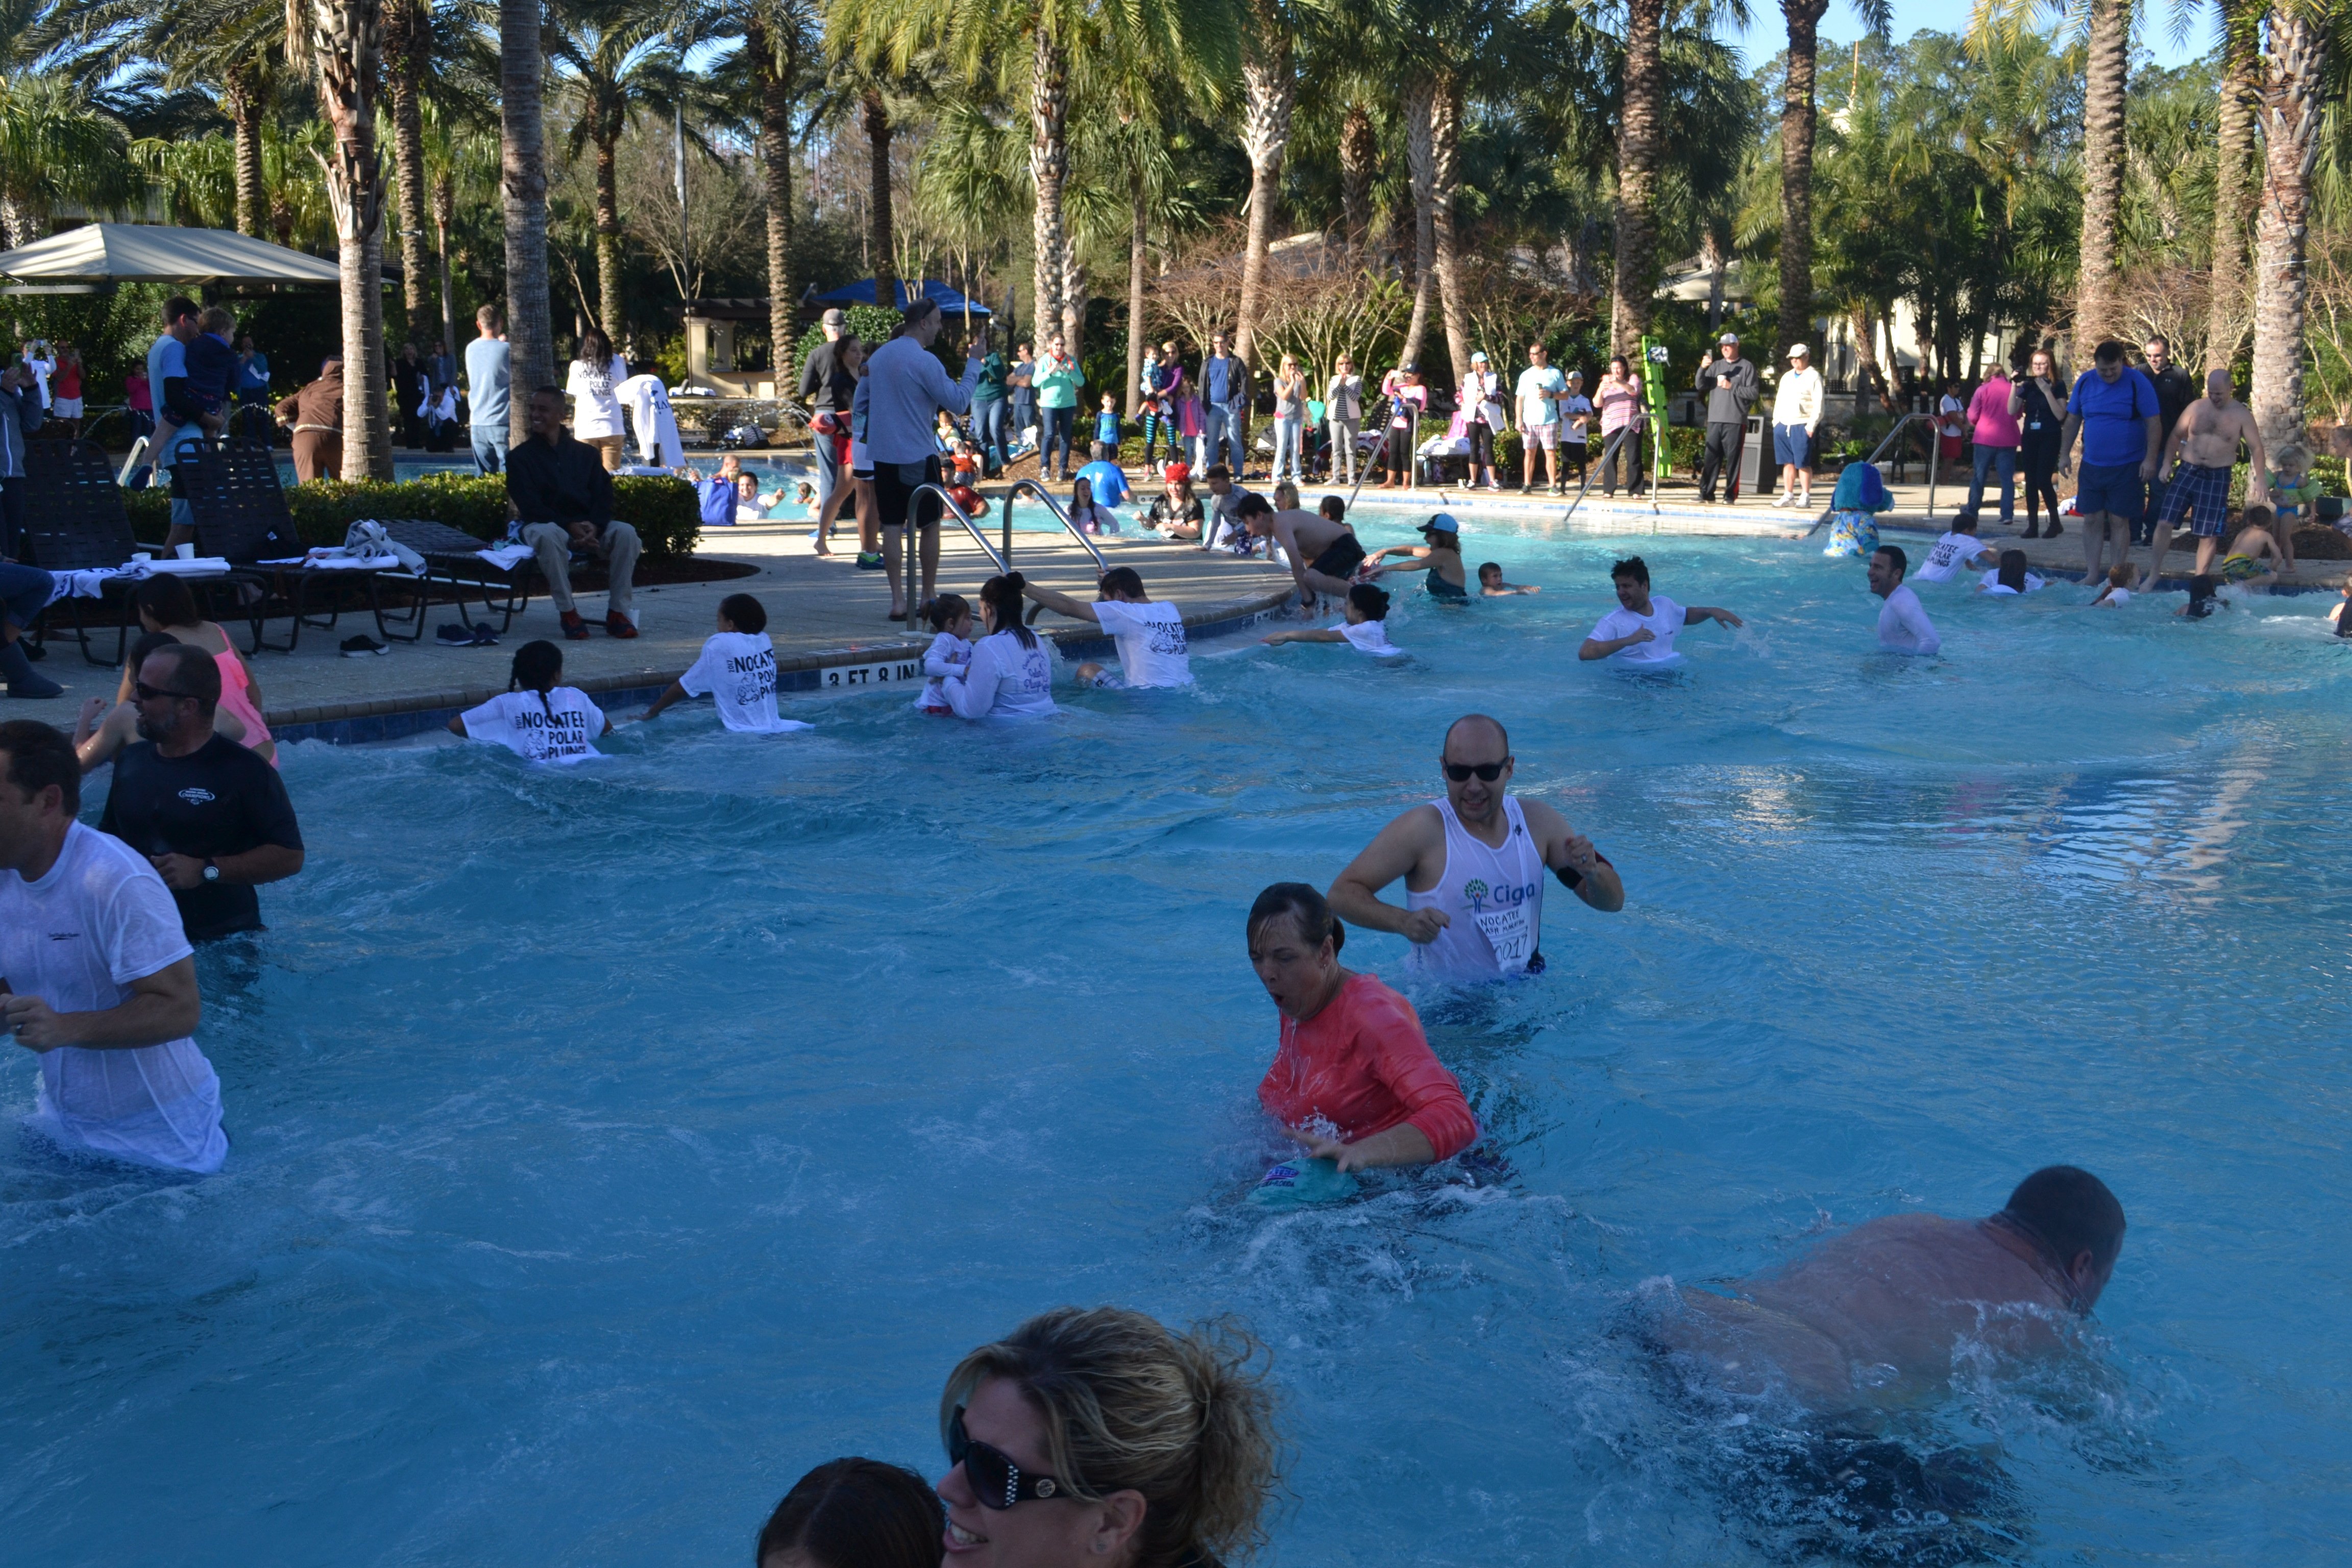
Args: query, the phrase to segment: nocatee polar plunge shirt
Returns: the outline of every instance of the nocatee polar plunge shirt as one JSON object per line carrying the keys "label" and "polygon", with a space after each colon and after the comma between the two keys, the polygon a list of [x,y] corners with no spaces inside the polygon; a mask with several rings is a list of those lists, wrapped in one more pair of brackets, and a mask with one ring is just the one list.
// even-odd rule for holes
{"label": "nocatee polar plunge shirt", "polygon": [[691,696],[712,695],[723,725],[731,731],[772,732],[810,727],[803,723],[780,719],[776,704],[776,665],[770,637],[765,633],[721,632],[708,639],[694,665],[678,679],[681,688]]}
{"label": "nocatee polar plunge shirt", "polygon": [[[76,822],[69,826],[59,858],[46,875],[29,883],[15,870],[0,871],[0,971],[15,992],[38,997],[59,1013],[110,1011],[131,998],[132,985],[192,954],[170,891],[150,864],[117,839]],[[146,1047],[99,1050],[67,1046],[40,1053],[37,1121],[63,1144],[172,1168],[207,1173],[219,1169],[226,1155],[217,1077],[192,1038],[185,1037]]]}
{"label": "nocatee polar plunge shirt", "polygon": [[1302,1130],[1328,1122],[1341,1142],[1355,1142],[1408,1122],[1424,1133],[1439,1160],[1448,1159],[1475,1141],[1480,1131],[1454,1077],[1434,1058],[1411,1002],[1370,974],[1354,974],[1322,1010],[1304,1021],[1282,1017],[1277,1055],[1259,1088],[1262,1105],[1286,1126]]}
{"label": "nocatee polar plunge shirt", "polygon": [[583,691],[568,687],[554,687],[543,695],[535,691],[509,691],[461,715],[468,739],[499,744],[533,762],[573,763],[596,754],[591,742],[605,730],[605,716]]}
{"label": "nocatee polar plunge shirt", "polygon": [[1172,603],[1104,601],[1094,605],[1100,626],[1117,643],[1122,678],[1128,687],[1177,687],[1194,683],[1189,666],[1188,640],[1180,608]]}

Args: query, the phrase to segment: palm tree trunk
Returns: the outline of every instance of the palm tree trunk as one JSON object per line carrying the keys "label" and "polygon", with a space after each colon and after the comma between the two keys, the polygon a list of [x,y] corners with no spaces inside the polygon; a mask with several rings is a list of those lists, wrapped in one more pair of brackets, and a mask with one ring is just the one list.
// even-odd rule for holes
{"label": "palm tree trunk", "polygon": [[1063,255],[1061,325],[1068,352],[1074,359],[1081,358],[1087,306],[1087,279],[1077,246],[1066,239]]}
{"label": "palm tree trunk", "polygon": [[766,199],[766,230],[772,359],[778,395],[786,396],[798,384],[796,326],[797,294],[790,260],[795,216],[793,162],[793,61],[779,58],[777,51],[790,38],[772,36],[763,16],[755,8],[746,19],[746,49],[753,63],[761,94],[759,147]]}
{"label": "palm tree trunk", "polygon": [[1463,97],[1459,81],[1450,77],[1439,83],[1431,99],[1432,192],[1430,208],[1433,258],[1451,367],[1457,386],[1470,370],[1469,326],[1462,286],[1454,211],[1461,179],[1459,147]]}
{"label": "palm tree trunk", "polygon": [[1435,240],[1433,216],[1434,154],[1432,138],[1433,85],[1425,79],[1417,79],[1406,88],[1403,103],[1409,176],[1415,210],[1416,244],[1413,258],[1413,307],[1400,354],[1401,364],[1418,362],[1426,332],[1431,289],[1434,279]]}
{"label": "palm tree trunk", "polygon": [[383,43],[378,0],[315,0],[312,26],[322,113],[334,132],[334,153],[320,159],[337,231],[345,379],[344,437],[341,476],[344,479],[393,479],[384,370],[382,314],[383,166],[376,138],[376,90]]}
{"label": "palm tree trunk", "polygon": [[263,116],[263,79],[258,62],[244,61],[228,70],[223,83],[233,134],[233,156],[236,187],[236,225],[237,233],[262,238],[268,198],[261,145]]}
{"label": "palm tree trunk", "polygon": [[617,347],[625,339],[622,287],[622,227],[617,198],[616,139],[609,141],[600,138],[595,142],[595,245],[597,258],[599,325]]}
{"label": "palm tree trunk", "polygon": [[1664,110],[1661,36],[1664,0],[1628,0],[1617,172],[1615,268],[1612,281],[1611,339],[1614,352],[1633,357],[1640,353],[1640,340],[1651,320],[1655,282],[1657,232],[1656,204]]}
{"label": "palm tree trunk", "polygon": [[1378,155],[1378,139],[1369,109],[1360,100],[1351,100],[1346,111],[1339,143],[1343,241],[1350,259],[1360,267],[1370,224],[1372,186]]}
{"label": "palm tree trunk", "polygon": [[1034,195],[1033,220],[1033,324],[1038,353],[1063,317],[1063,278],[1066,236],[1064,192],[1068,172],[1066,121],[1068,104],[1068,58],[1045,27],[1039,26],[1034,38],[1031,93],[1032,137],[1029,160]]}
{"label": "palm tree trunk", "polygon": [[424,245],[426,221],[421,94],[430,58],[430,34],[422,0],[383,0],[386,79],[394,135],[398,253],[402,267],[406,336],[416,338],[427,319],[427,258]]}
{"label": "palm tree trunk", "polygon": [[453,177],[445,171],[436,179],[433,205],[444,352],[456,363],[457,342],[454,312],[454,300],[448,247],[448,230],[455,219],[455,196]]}
{"label": "palm tree trunk", "polygon": [[1788,33],[1781,130],[1781,234],[1780,245],[1780,340],[1775,363],[1785,363],[1789,347],[1809,337],[1812,310],[1812,175],[1817,121],[1816,80],[1819,23],[1827,8],[1827,0],[1781,0]]}
{"label": "palm tree trunk", "polygon": [[2262,79],[2256,20],[2243,0],[2226,0],[2220,14],[2224,35],[2224,62],[2218,118],[2215,208],[2207,332],[2202,363],[2206,369],[2231,367],[2243,343],[2247,323],[2247,214],[2253,201],[2252,173],[2254,107]]}
{"label": "palm tree trunk", "polygon": [[2082,159],[2084,193],[2074,336],[2076,363],[2088,366],[2097,343],[2111,335],[2113,305],[2118,277],[2116,237],[2126,163],[2125,120],[2132,0],[2090,0]]}
{"label": "palm tree trunk", "polygon": [[1279,212],[1281,174],[1286,153],[1297,95],[1292,28],[1274,0],[1249,0],[1243,63],[1245,109],[1242,140],[1252,168],[1251,201],[1234,353],[1245,363],[1255,364],[1257,322],[1263,310],[1267,259]]}
{"label": "palm tree trunk", "polygon": [[1146,336],[1144,300],[1148,258],[1148,192],[1143,168],[1139,157],[1129,171],[1131,214],[1126,390],[1122,405],[1129,418],[1139,416],[1139,385]]}
{"label": "palm tree trunk", "polygon": [[1876,322],[1867,308],[1857,306],[1849,311],[1849,321],[1856,354],[1856,365],[1853,382],[1853,416],[1860,417],[1864,411],[1864,397],[1876,395],[1883,387],[1885,378],[1876,356]]}
{"label": "palm tree trunk", "polygon": [[547,178],[542,96],[541,0],[499,0],[500,52],[501,191],[507,269],[507,313],[512,384],[517,394],[510,401],[510,437],[516,444],[527,439],[530,391],[554,383],[555,369],[547,255]]}
{"label": "palm tree trunk", "polygon": [[1713,226],[1708,224],[1702,226],[1701,240],[1702,261],[1708,277],[1707,331],[1714,334],[1720,329],[1724,312],[1727,279],[1727,261]]}
{"label": "palm tree trunk", "polygon": [[34,227],[26,210],[12,194],[0,189],[0,245],[12,249],[27,243],[38,237],[32,231]]}
{"label": "palm tree trunk", "polygon": [[879,90],[869,86],[863,97],[863,118],[869,146],[869,198],[868,239],[877,307],[896,310],[898,303],[898,271],[894,246],[892,199],[893,177],[891,160],[894,132],[887,105]]}
{"label": "palm tree trunk", "polygon": [[2263,186],[2255,232],[2252,383],[2249,404],[2270,452],[2305,438],[2306,420],[2304,395],[2308,284],[2305,258],[2313,171],[2319,148],[2324,103],[2325,35],[2301,12],[2279,6],[2269,15],[2267,46],[2262,59],[2260,121],[2264,150]]}

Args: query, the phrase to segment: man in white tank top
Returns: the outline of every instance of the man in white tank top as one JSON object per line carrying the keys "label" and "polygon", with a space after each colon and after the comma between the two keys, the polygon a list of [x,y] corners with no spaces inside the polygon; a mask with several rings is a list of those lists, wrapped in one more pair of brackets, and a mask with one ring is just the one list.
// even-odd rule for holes
{"label": "man in white tank top", "polygon": [[[1447,791],[1443,798],[1413,807],[1390,823],[1334,882],[1327,896],[1333,911],[1361,927],[1403,934],[1412,942],[1407,971],[1417,978],[1471,983],[1539,972],[1543,878],[1548,869],[1593,909],[1611,913],[1623,907],[1623,886],[1613,868],[1549,805],[1510,797],[1507,788],[1515,764],[1503,725],[1483,713],[1458,719],[1447,732],[1440,759]],[[1402,876],[1407,899],[1403,908],[1381,901],[1379,892]]]}

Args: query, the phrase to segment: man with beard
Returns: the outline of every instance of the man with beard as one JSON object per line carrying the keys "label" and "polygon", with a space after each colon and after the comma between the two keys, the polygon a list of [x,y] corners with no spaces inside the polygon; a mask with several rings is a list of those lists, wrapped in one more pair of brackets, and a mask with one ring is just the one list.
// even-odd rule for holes
{"label": "man with beard", "polygon": [[120,753],[100,827],[146,857],[172,892],[191,942],[263,928],[255,887],[299,874],[306,858],[299,826],[279,775],[265,760],[214,731],[214,715],[221,692],[219,669],[210,653],[181,643],[155,650],[141,665],[133,689],[141,740]]}

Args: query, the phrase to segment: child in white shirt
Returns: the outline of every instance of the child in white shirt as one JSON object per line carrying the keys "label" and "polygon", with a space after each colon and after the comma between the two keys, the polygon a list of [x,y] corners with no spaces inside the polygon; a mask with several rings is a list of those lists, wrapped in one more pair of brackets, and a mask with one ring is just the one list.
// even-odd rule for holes
{"label": "child in white shirt", "polygon": [[1406,651],[1388,642],[1384,624],[1391,595],[1372,584],[1358,584],[1350,587],[1344,608],[1343,623],[1326,627],[1286,630],[1271,634],[1263,639],[1266,645],[1314,642],[1348,644],[1370,657],[1396,658]]}
{"label": "child in white shirt", "polygon": [[928,713],[947,714],[953,712],[942,688],[942,679],[967,672],[972,655],[973,616],[969,603],[961,595],[945,593],[933,601],[926,612],[936,634],[923,658],[924,672],[930,678],[913,706]]}

